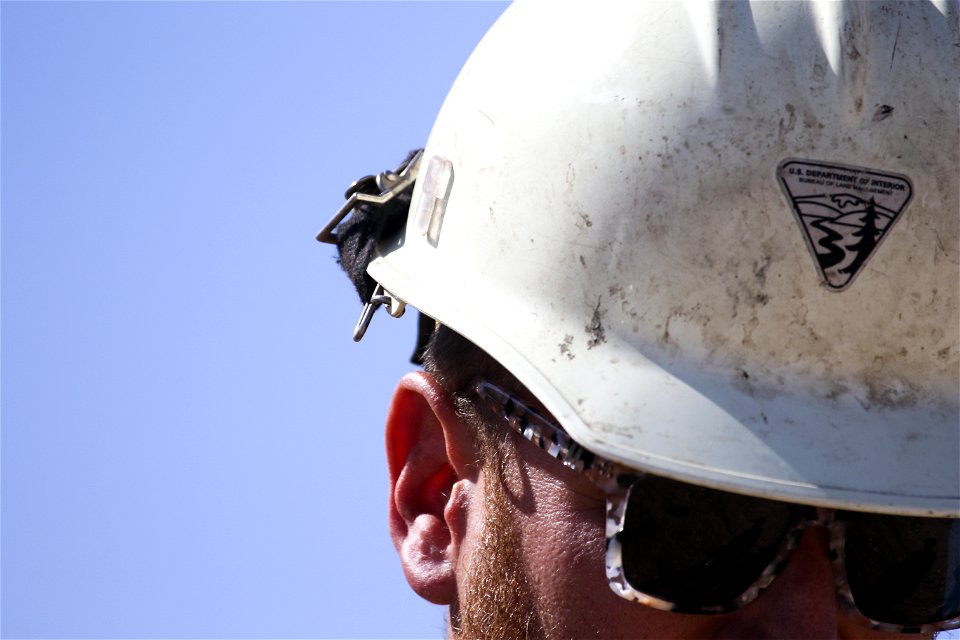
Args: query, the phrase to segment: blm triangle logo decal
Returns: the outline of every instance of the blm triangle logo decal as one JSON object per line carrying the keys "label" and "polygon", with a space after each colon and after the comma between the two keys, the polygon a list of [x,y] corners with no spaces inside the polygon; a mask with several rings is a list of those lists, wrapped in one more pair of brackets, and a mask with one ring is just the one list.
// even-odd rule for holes
{"label": "blm triangle logo decal", "polygon": [[778,178],[795,214],[825,285],[831,290],[840,291],[849,286],[900,217],[912,197],[912,184],[905,175],[880,172],[865,168],[806,160],[786,159],[778,166]]}

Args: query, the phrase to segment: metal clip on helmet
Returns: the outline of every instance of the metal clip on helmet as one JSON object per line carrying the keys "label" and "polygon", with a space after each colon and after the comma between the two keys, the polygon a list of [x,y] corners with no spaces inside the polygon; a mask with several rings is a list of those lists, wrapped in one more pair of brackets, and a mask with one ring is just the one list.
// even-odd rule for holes
{"label": "metal clip on helmet", "polygon": [[661,475],[735,492],[841,508],[916,515],[960,516],[958,313],[958,68],[957,3],[760,3],[564,3],[513,5],[479,45],[449,93],[424,151],[405,231],[382,245],[368,271],[389,293],[459,332],[495,357],[531,390],[576,440],[600,455]]}

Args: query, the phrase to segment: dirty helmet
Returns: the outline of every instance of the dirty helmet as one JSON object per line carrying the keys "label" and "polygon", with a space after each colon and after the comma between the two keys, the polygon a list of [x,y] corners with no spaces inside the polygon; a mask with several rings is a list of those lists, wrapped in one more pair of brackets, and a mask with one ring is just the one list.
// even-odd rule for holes
{"label": "dirty helmet", "polygon": [[405,228],[381,242],[368,271],[393,307],[406,303],[450,327],[492,355],[524,384],[575,440],[598,455],[657,475],[733,492],[823,506],[909,515],[960,516],[960,415],[958,193],[958,32],[956,3],[761,3],[596,3],[518,4],[509,8],[471,56],[443,105],[421,158]]}

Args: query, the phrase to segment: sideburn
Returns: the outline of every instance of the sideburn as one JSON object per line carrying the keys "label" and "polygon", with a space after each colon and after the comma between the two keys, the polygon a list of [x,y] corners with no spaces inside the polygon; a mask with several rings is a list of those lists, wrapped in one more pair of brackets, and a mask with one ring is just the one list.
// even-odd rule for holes
{"label": "sideburn", "polygon": [[450,627],[455,640],[492,639],[521,640],[545,638],[545,632],[537,610],[525,569],[520,544],[520,537],[515,526],[513,510],[506,493],[504,482],[507,450],[513,453],[509,435],[504,441],[495,442],[493,434],[484,433],[478,437],[484,468],[485,515],[479,544],[471,556],[465,591],[460,597],[459,603],[450,610]]}

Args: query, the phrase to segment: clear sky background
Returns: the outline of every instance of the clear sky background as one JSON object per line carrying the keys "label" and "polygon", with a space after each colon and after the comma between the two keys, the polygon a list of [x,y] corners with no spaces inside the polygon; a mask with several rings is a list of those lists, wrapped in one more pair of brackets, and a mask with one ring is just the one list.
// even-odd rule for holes
{"label": "clear sky background", "polygon": [[0,3],[2,154],[2,590],[1,632],[4,638],[217,637],[442,637],[444,610],[421,601],[407,586],[386,531],[387,483],[381,431],[387,402],[414,346],[415,313],[398,321],[379,314],[362,344],[350,341],[360,302],[334,262],[334,250],[313,237],[342,202],[343,190],[357,177],[395,167],[410,149],[423,145],[443,97],[469,53],[504,7],[498,3],[20,3]]}

